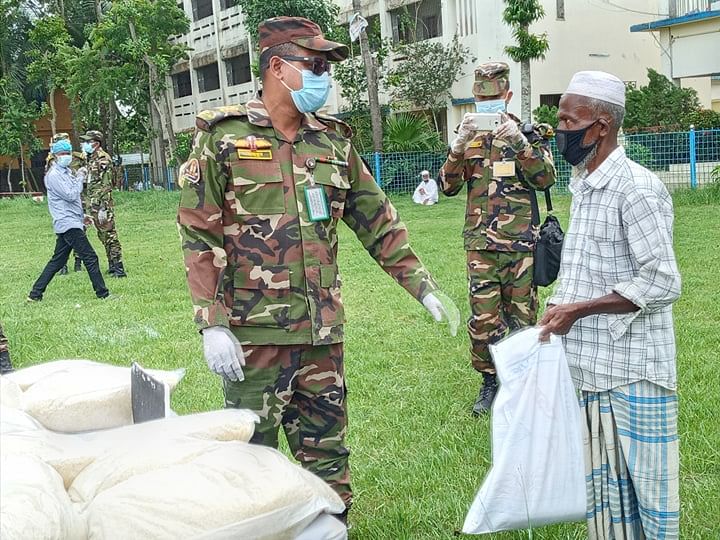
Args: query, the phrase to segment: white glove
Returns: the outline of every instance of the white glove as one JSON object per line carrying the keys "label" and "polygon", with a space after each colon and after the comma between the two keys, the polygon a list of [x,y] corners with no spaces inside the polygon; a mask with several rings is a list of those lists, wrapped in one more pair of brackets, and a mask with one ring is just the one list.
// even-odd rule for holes
{"label": "white glove", "polygon": [[82,182],[84,182],[86,177],[87,177],[87,169],[86,167],[82,167],[78,169],[76,173],[76,177]]}
{"label": "white glove", "polygon": [[106,224],[108,220],[107,217],[107,210],[102,208],[98,211],[97,218],[98,222],[101,226],[102,225]]}
{"label": "white glove", "polygon": [[475,132],[472,121],[470,116],[466,113],[458,129],[457,136],[451,143],[450,146],[452,153],[458,155],[464,154],[465,151],[469,142],[474,138]]}
{"label": "white glove", "polygon": [[513,150],[518,151],[522,150],[528,143],[527,139],[521,131],[516,121],[504,113],[501,113],[501,124],[494,130],[493,135],[495,138],[503,140],[509,143]]}
{"label": "white glove", "polygon": [[427,295],[423,300],[423,305],[437,322],[447,321],[451,335],[456,337],[460,319],[460,314],[458,308],[452,300],[440,291],[436,291]]}
{"label": "white glove", "polygon": [[244,380],[244,374],[241,366],[245,366],[245,360],[243,351],[241,345],[237,339],[228,328],[221,326],[214,326],[206,328],[202,331],[203,339],[204,355],[209,369],[215,373],[231,381],[240,381]]}

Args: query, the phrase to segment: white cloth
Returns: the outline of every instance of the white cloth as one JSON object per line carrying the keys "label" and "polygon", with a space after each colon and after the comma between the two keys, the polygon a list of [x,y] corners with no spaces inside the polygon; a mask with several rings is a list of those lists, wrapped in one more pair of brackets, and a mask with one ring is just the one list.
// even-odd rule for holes
{"label": "white cloth", "polygon": [[620,79],[613,75],[602,71],[579,71],[572,78],[565,93],[579,95],[597,99],[624,107],[625,105],[625,85]]}
{"label": "white cloth", "polygon": [[570,188],[573,195],[569,227],[565,239],[557,284],[548,304],[566,304],[591,300],[615,292],[641,308],[634,313],[593,315],[578,320],[563,339],[572,376],[577,387],[586,391],[604,391],[644,379],[671,390],[676,388],[676,352],[671,304],[679,297],[681,281],[674,254],[672,239],[673,210],[671,198],[662,182],[651,172],[627,158],[623,147],[618,147],[595,171],[584,177],[571,179]]}
{"label": "white cloth", "polygon": [[417,204],[434,204],[438,202],[438,189],[436,181],[431,178],[426,182],[422,180],[416,188],[413,195],[413,202]]}

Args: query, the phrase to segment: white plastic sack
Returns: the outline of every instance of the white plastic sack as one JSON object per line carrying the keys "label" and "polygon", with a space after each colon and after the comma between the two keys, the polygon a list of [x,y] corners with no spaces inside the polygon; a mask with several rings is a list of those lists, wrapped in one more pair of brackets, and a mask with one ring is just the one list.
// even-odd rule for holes
{"label": "white plastic sack", "polygon": [[332,516],[327,514],[321,514],[293,540],[347,540],[348,536],[346,527],[339,520]]}
{"label": "white plastic sack", "polygon": [[490,348],[500,382],[500,387],[492,409],[492,465],[466,517],[462,533],[477,534],[535,527],[559,522],[584,520],[586,513],[586,497],[584,459],[578,398],[570,377],[561,340],[552,335],[550,343],[539,344],[539,328],[528,328],[513,334]]}
{"label": "white plastic sack", "polygon": [[264,540],[292,540],[322,513],[340,513],[345,509],[342,501],[321,479],[291,462],[278,451],[266,447],[236,442],[215,443],[207,441],[208,451],[185,463],[167,466],[135,476],[97,494],[86,510],[90,539],[125,538],[151,538],[156,540],[186,538]]}
{"label": "white plastic sack", "polygon": [[[71,433],[112,428],[132,424],[131,383],[130,368],[115,366],[84,360],[59,360],[19,370],[5,376],[25,390],[22,396],[23,408],[47,428],[59,432]],[[172,371],[147,370],[151,375],[174,389],[184,375],[185,369]]]}
{"label": "white plastic sack", "polygon": [[31,455],[52,466],[61,476],[66,488],[70,487],[77,475],[96,460],[121,447],[141,447],[154,441],[185,437],[207,440],[248,442],[253,434],[257,415],[251,411],[239,409],[228,409],[162,419],[103,431],[75,434],[55,433],[44,428],[25,412],[0,406],[0,455]]}
{"label": "white plastic sack", "polygon": [[4,540],[83,540],[87,538],[86,522],[76,511],[63,487],[61,478],[53,468],[37,459],[26,456],[13,455],[0,458],[0,537]]}
{"label": "white plastic sack", "polygon": [[22,390],[15,382],[5,376],[0,376],[0,405],[15,408],[22,408]]}

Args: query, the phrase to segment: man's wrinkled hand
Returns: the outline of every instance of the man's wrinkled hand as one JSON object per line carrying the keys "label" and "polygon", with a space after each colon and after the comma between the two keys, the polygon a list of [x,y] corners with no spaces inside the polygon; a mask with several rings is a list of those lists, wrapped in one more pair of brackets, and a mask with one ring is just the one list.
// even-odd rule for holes
{"label": "man's wrinkled hand", "polygon": [[570,330],[573,325],[580,317],[576,304],[563,304],[549,306],[544,313],[542,318],[538,324],[541,328],[541,332],[539,338],[542,341],[549,339],[550,334],[559,335],[566,335]]}

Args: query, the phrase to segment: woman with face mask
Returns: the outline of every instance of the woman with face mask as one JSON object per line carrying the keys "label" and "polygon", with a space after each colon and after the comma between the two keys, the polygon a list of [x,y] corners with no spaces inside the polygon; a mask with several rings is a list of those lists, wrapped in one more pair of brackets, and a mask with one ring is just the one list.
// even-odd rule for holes
{"label": "woman with face mask", "polygon": [[52,279],[66,264],[71,251],[75,251],[85,265],[97,298],[107,298],[109,294],[100,271],[98,258],[87,238],[84,229],[85,220],[81,198],[83,183],[87,171],[83,166],[75,175],[70,167],[73,158],[71,143],[64,139],[52,144],[51,149],[54,159],[45,177],[49,208],[53,221],[53,228],[56,234],[56,243],[54,253],[28,295],[28,302],[36,302],[42,300],[44,292]]}

